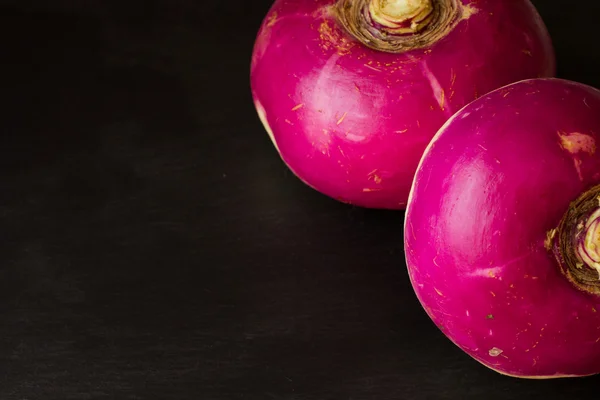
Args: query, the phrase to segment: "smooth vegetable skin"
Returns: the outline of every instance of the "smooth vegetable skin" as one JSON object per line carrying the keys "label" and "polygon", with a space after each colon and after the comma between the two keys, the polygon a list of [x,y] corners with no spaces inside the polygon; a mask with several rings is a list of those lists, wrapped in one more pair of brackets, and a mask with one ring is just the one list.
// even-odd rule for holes
{"label": "smooth vegetable skin", "polygon": [[555,62],[551,41],[542,21],[531,3],[527,0],[276,0],[264,20],[257,35],[251,63],[251,87],[256,110],[285,164],[305,183],[324,194],[341,201],[368,208],[404,209],[416,166],[429,140],[450,116],[475,98],[501,86],[523,79],[555,76]]}
{"label": "smooth vegetable skin", "polygon": [[408,270],[416,294],[427,313],[444,334],[469,355],[497,372],[517,377],[548,378],[591,375],[600,372],[600,155],[600,91],[582,84],[558,79],[531,79],[512,84],[492,92],[463,108],[440,129],[426,150],[415,175],[405,219],[405,247]]}

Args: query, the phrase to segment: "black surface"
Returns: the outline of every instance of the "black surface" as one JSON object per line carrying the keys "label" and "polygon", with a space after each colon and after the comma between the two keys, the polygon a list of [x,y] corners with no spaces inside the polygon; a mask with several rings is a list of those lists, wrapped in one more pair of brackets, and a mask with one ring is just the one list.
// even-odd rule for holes
{"label": "black surface", "polygon": [[[461,352],[434,327],[416,301],[405,270],[402,249],[402,213],[363,210],[337,203],[305,187],[283,166],[254,112],[248,86],[249,62],[254,36],[271,1],[204,2],[187,0],[121,1],[5,1],[0,1],[0,28],[2,113],[0,147],[0,399],[190,399],[201,400],[267,399],[377,399],[468,399],[591,398],[597,395],[600,378],[542,381],[517,380],[492,373]],[[595,29],[600,6],[592,1],[569,10],[573,2],[535,1],[552,34],[558,56],[560,76],[600,87],[600,56]]]}

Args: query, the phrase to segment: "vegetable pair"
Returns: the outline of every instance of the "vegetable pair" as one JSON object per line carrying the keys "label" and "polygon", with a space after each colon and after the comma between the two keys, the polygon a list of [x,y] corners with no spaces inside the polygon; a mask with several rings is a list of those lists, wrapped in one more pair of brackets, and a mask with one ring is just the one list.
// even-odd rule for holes
{"label": "vegetable pair", "polygon": [[457,346],[488,367],[511,376],[538,378],[587,375],[600,372],[600,223],[600,159],[596,154],[596,143],[600,138],[600,91],[588,86],[555,78],[555,58],[550,37],[539,15],[529,0],[277,0],[264,20],[256,40],[251,67],[252,92],[257,112],[284,162],[302,181],[325,195],[365,208],[405,209],[405,248],[408,271],[417,296],[432,320]]}

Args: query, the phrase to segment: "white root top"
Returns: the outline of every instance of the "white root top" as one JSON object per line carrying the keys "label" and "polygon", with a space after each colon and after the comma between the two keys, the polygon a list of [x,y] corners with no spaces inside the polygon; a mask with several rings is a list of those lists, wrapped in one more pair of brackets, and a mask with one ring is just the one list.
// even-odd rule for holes
{"label": "white root top", "polygon": [[385,26],[396,25],[410,20],[414,23],[418,23],[426,18],[433,11],[432,0],[371,0],[370,5],[370,12],[373,19]]}

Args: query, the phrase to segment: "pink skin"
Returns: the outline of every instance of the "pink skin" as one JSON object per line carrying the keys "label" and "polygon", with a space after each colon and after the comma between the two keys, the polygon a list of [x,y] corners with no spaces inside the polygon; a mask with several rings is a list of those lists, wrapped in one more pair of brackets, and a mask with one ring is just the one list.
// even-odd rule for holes
{"label": "pink skin", "polygon": [[337,21],[329,9],[336,0],[277,0],[268,13],[257,36],[251,66],[251,86],[255,105],[284,162],[304,182],[316,190],[340,201],[363,207],[387,209],[404,209],[416,167],[430,139],[450,116],[476,97],[496,88],[522,79],[555,76],[554,54],[548,33],[534,8],[528,0],[461,0],[473,12],[460,22],[446,37],[427,48],[396,54],[373,50],[354,39]]}
{"label": "pink skin", "polygon": [[500,373],[517,377],[542,378],[591,375],[600,372],[600,296],[581,291],[564,276],[552,252],[545,247],[546,234],[556,227],[571,203],[592,186],[600,183],[600,155],[595,149],[600,143],[600,91],[581,84],[555,79],[534,79],[516,83],[490,93],[463,108],[440,129],[427,149],[417,170],[406,213],[405,226],[405,247],[408,270],[416,295],[428,314],[445,335],[470,356]]}

